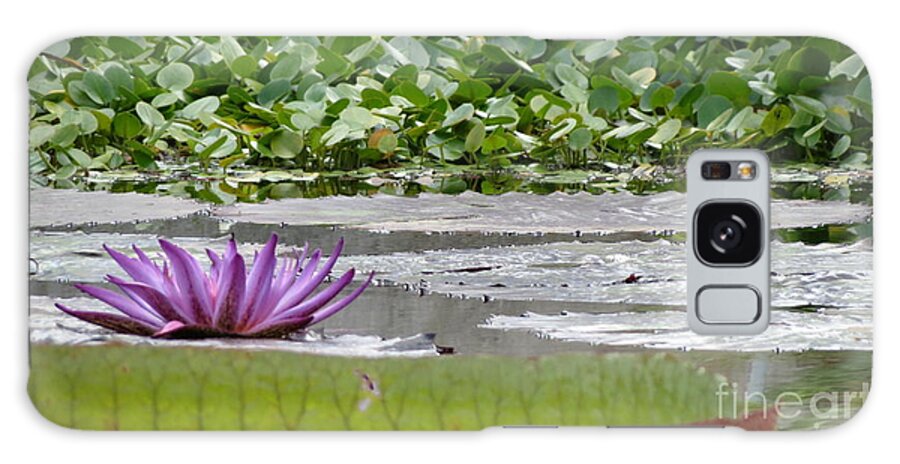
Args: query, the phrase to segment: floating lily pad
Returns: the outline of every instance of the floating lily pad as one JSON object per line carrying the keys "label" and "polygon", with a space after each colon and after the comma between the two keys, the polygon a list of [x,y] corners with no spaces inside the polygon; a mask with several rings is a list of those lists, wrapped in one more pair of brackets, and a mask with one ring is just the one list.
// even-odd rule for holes
{"label": "floating lily pad", "polygon": [[564,315],[546,315],[527,313],[520,316],[496,316],[488,320],[482,327],[503,330],[523,330],[542,337],[558,340],[584,342],[598,345],[625,346],[670,350],[786,351],[825,350],[872,350],[872,322],[870,309],[843,308],[817,312],[772,311],[769,327],[762,334],[751,336],[713,336],[696,334],[686,326],[686,317],[683,311],[628,312],[601,314],[571,313]]}
{"label": "floating lily pad", "polygon": [[[462,232],[494,232],[509,233],[552,232],[556,233],[684,230],[686,220],[683,213],[686,207],[684,194],[672,192],[643,196],[626,193],[595,195],[585,193],[569,194],[556,193],[542,196],[514,192],[501,195],[484,195],[470,192],[453,196],[421,193],[418,197],[401,197],[379,194],[368,198],[352,197],[334,197],[315,199],[294,199],[258,204],[238,204],[216,209],[213,215],[225,219],[264,224],[319,225],[336,225],[373,230],[395,231]],[[805,227],[829,223],[861,222],[871,215],[871,207],[837,201],[775,200],[772,204],[772,224],[774,228]]]}
{"label": "floating lily pad", "polygon": [[112,194],[105,192],[83,192],[71,190],[41,189],[30,190],[30,214],[29,221],[30,227],[71,224],[81,224],[91,222],[119,222],[168,218],[197,213],[204,210],[205,206],[193,201],[169,196],[145,195],[133,193],[121,194]]}
{"label": "floating lily pad", "polygon": [[[379,278],[395,283],[415,286],[424,285],[429,292],[499,299],[683,306],[685,295],[685,244],[658,238],[654,240],[599,241],[587,243],[550,243],[541,245],[492,248],[437,250],[423,252],[379,254],[371,252],[344,257],[338,264],[339,269],[353,267],[362,271],[375,270]],[[871,308],[872,282],[872,251],[869,241],[847,244],[821,244],[813,246],[775,241],[773,247],[772,305],[782,307],[831,306]],[[120,272],[115,263],[101,251],[101,242],[125,251],[134,243],[153,255],[160,252],[154,235],[84,234],[37,233],[31,236],[31,257],[37,265],[33,279],[50,281],[97,282],[107,274]],[[200,257],[205,247],[220,248],[225,238],[184,237],[178,240],[180,245]],[[241,251],[250,252],[256,245],[242,244]],[[633,283],[624,282],[632,274],[640,277]]]}

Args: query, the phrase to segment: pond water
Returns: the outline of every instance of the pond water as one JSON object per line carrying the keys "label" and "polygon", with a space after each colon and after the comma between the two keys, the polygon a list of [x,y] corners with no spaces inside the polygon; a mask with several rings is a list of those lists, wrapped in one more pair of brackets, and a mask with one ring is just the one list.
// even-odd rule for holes
{"label": "pond water", "polygon": [[[436,169],[410,165],[383,169],[365,168],[357,171],[314,173],[299,171],[263,170],[236,170],[205,172],[196,165],[167,165],[163,162],[158,173],[137,172],[130,170],[92,172],[88,175],[52,182],[50,187],[90,191],[129,192],[166,195],[194,199],[215,204],[252,203],[290,198],[318,198],[334,196],[369,196],[379,193],[403,196],[414,196],[424,193],[458,194],[466,191],[494,195],[515,192],[543,195],[555,192],[599,194],[624,191],[641,194],[651,194],[674,190],[684,192],[683,173],[678,169],[644,165],[633,168],[609,163],[600,170],[546,170],[538,166],[514,165],[504,169],[479,169],[468,166],[448,166]],[[781,199],[845,199],[855,203],[871,203],[872,185],[872,172],[829,168],[817,165],[799,165],[774,168],[772,177],[773,197]]]}
{"label": "pond water", "polygon": [[[811,378],[831,377],[821,388],[859,388],[871,365],[872,331],[872,273],[871,208],[864,203],[781,200],[773,204],[773,223],[778,226],[773,243],[773,322],[761,337],[698,337],[685,328],[683,219],[679,213],[684,194],[667,192],[646,196],[619,194],[486,195],[470,192],[455,196],[424,194],[414,197],[335,197],[217,206],[179,198],[38,189],[32,192],[31,243],[31,341],[58,344],[149,343],[290,351],[341,356],[433,356],[451,351],[460,355],[536,355],[576,351],[663,351],[718,372],[754,391],[805,387]],[[103,308],[71,288],[73,282],[100,282],[104,275],[122,273],[100,248],[102,242],[123,250],[135,243],[155,255],[158,237],[172,238],[198,256],[206,246],[219,250],[232,235],[246,253],[256,248],[273,232],[280,234],[283,252],[307,242],[328,252],[339,236],[349,242],[337,269],[376,270],[378,282],[348,309],[294,341],[155,341],[107,333],[53,310],[52,302],[66,300],[80,310]],[[821,427],[817,419],[801,416],[789,424],[793,427]]]}

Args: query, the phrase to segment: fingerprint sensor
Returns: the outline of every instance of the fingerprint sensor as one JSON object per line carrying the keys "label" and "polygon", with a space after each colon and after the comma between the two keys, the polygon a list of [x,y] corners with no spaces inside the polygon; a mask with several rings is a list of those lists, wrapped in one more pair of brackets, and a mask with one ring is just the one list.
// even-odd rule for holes
{"label": "fingerprint sensor", "polygon": [[761,314],[761,298],[759,292],[751,286],[710,285],[700,289],[697,295],[696,308],[698,319],[702,322],[708,324],[751,324],[758,320]]}

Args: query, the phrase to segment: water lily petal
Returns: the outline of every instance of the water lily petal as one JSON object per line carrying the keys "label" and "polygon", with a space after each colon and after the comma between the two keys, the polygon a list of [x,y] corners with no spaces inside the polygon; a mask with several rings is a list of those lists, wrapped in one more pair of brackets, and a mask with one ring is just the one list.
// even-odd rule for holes
{"label": "water lily petal", "polygon": [[246,267],[242,256],[238,254],[232,254],[226,253],[226,257],[222,272],[219,292],[217,296],[214,320],[214,326],[228,331],[233,330],[238,320],[240,308],[242,307],[246,283]]}
{"label": "water lily petal", "polygon": [[181,328],[186,326],[185,324],[179,321],[171,321],[166,324],[158,331],[153,334],[154,337],[163,337],[168,334]]}
{"label": "water lily petal", "polygon": [[307,243],[299,253],[295,248],[292,257],[281,260],[276,257],[277,235],[273,233],[269,240],[255,255],[253,265],[248,269],[234,239],[229,240],[224,253],[206,250],[212,265],[206,273],[196,258],[185,250],[165,240],[159,241],[163,253],[160,259],[153,261],[139,247],[132,245],[137,257],[133,258],[106,246],[107,252],[135,281],[130,281],[111,275],[107,276],[108,281],[117,286],[121,293],[100,287],[76,284],[76,288],[120,311],[123,315],[102,312],[78,311],[59,305],[60,309],[83,320],[123,333],[149,335],[160,338],[251,337],[282,337],[331,316],[351,303],[371,282],[372,276],[353,292],[336,302],[331,302],[351,284],[356,272],[352,268],[322,291],[310,297],[317,287],[327,279],[343,249],[344,241],[340,239],[326,263],[319,269],[323,255],[321,250],[310,251]]}
{"label": "water lily petal", "polygon": [[56,302],[55,306],[66,313],[84,321],[90,323],[121,333],[140,335],[152,335],[156,330],[156,328],[127,317],[103,312],[74,310]]}
{"label": "water lily petal", "polygon": [[340,238],[337,243],[328,260],[318,272],[313,276],[304,280],[299,278],[290,292],[290,297],[286,294],[284,300],[278,305],[283,311],[298,304],[312,293],[330,273],[337,261],[342,251],[344,244],[344,239]]}
{"label": "water lily petal", "polygon": [[304,284],[310,281],[315,273],[316,269],[321,258],[321,250],[316,249],[312,254],[300,274],[295,280],[291,287],[287,290],[280,300],[272,314],[278,314],[300,303],[306,297]]}
{"label": "water lily petal", "polygon": [[295,252],[296,259],[298,267],[302,262],[306,259],[309,248],[309,246],[308,242],[305,242],[301,252],[298,256]]}
{"label": "water lily petal", "polygon": [[120,252],[104,244],[103,245],[104,249],[128,275],[137,281],[152,284],[158,281],[159,276],[153,267],[146,264],[138,259],[131,258]]}
{"label": "water lily petal", "polygon": [[282,320],[286,318],[292,318],[310,315],[333,299],[338,294],[348,285],[351,283],[355,275],[355,269],[351,268],[327,288],[311,298],[290,309],[289,309],[278,315],[278,320]]}
{"label": "water lily petal", "polygon": [[271,314],[280,300],[295,278],[297,267],[292,264],[290,259],[286,259],[281,261],[279,268],[275,275],[265,298],[265,302],[257,304],[258,309],[252,312],[244,327],[250,328],[257,325],[261,322],[266,320]]}
{"label": "water lily petal", "polygon": [[107,289],[83,284],[75,284],[74,286],[79,290],[113,307],[134,320],[153,327],[161,327],[164,322],[136,302],[123,295]]}
{"label": "water lily petal", "polygon": [[238,328],[244,327],[252,317],[265,303],[272,283],[274,270],[276,263],[275,250],[278,239],[277,233],[272,235],[262,250],[257,254],[246,282],[245,298],[239,314]]}
{"label": "water lily petal", "polygon": [[188,325],[173,321],[158,331],[153,334],[153,338],[178,339],[194,339],[216,337],[228,337],[234,335],[208,326]]}
{"label": "water lily petal", "polygon": [[370,284],[373,278],[375,273],[371,272],[365,282],[357,288],[350,294],[324,308],[317,311],[313,314],[313,321],[309,324],[314,324],[322,321],[342,310],[355,300]]}
{"label": "water lily petal", "polygon": [[282,321],[278,323],[262,326],[243,335],[248,337],[261,338],[274,338],[283,337],[306,327],[311,324],[313,317],[309,316],[294,318]]}
{"label": "water lily petal", "polygon": [[210,272],[209,274],[211,283],[217,284],[218,282],[220,271],[222,264],[222,258],[216,253],[212,250],[208,248],[205,250],[211,262]]}
{"label": "water lily petal", "polygon": [[176,284],[181,293],[185,295],[185,300],[193,318],[199,325],[210,325],[212,318],[212,303],[209,293],[206,277],[195,258],[183,249],[165,240],[160,240],[159,242],[164,252],[170,261]]}
{"label": "water lily petal", "polygon": [[172,303],[167,296],[160,291],[146,284],[138,282],[128,282],[113,276],[108,276],[108,280],[112,283],[116,285],[133,300],[145,302],[160,318],[163,322],[170,321],[182,321],[187,320],[186,314],[182,313],[177,306]]}

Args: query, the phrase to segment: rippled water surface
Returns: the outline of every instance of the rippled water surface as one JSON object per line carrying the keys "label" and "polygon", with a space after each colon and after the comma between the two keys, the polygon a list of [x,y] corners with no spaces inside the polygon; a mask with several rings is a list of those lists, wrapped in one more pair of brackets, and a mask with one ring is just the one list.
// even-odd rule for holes
{"label": "rippled water surface", "polygon": [[[534,355],[574,351],[665,351],[727,376],[748,391],[777,391],[802,387],[860,389],[870,374],[872,342],[872,269],[871,208],[863,204],[784,200],[773,205],[773,221],[778,227],[772,247],[772,323],[764,333],[753,337],[701,337],[688,330],[684,313],[685,253],[679,209],[684,197],[676,191],[653,195],[479,195],[400,197],[331,197],[215,207],[177,198],[65,191],[33,194],[30,250],[31,342],[59,344],[149,343],[369,357],[435,356],[440,353]],[[101,248],[102,243],[125,251],[134,243],[153,256],[160,252],[157,240],[166,236],[200,257],[204,248],[222,249],[229,237],[236,237],[243,252],[251,254],[273,231],[281,235],[281,255],[307,242],[328,252],[340,236],[348,243],[336,269],[376,270],[378,282],[349,308],[308,333],[286,340],[241,340],[167,341],[113,334],[62,314],[51,305],[59,300],[79,309],[103,310],[103,305],[79,294],[70,284],[80,282],[102,283],[105,274],[123,274]],[[802,414],[784,427],[813,428],[829,424]],[[81,209],[74,211],[59,207],[69,199]]]}

